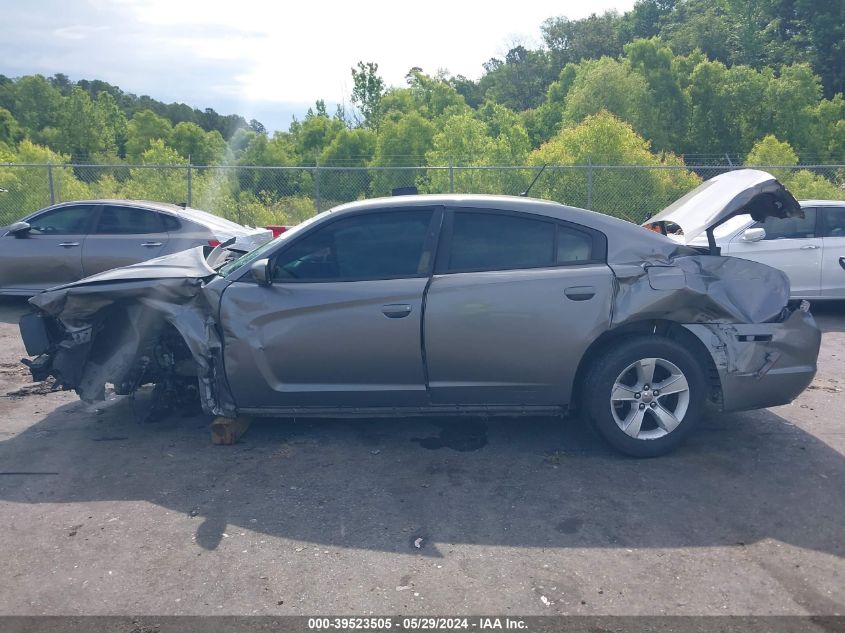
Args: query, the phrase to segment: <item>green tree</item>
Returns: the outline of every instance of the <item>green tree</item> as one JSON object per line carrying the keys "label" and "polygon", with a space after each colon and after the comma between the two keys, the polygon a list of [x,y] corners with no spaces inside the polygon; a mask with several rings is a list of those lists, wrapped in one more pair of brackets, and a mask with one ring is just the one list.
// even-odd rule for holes
{"label": "green tree", "polygon": [[8,146],[12,146],[18,142],[22,135],[22,131],[14,117],[7,109],[0,107],[0,142],[7,144]]}
{"label": "green tree", "polygon": [[[125,186],[124,191],[125,197],[131,198],[152,200],[177,204],[187,202],[187,185],[186,170],[174,168],[187,165],[187,160],[182,157],[172,148],[167,146],[163,138],[151,138],[148,146],[140,156],[140,165],[153,166],[169,166],[158,168],[144,168],[138,167],[130,169],[130,177]],[[130,142],[132,137],[130,131]]]}
{"label": "green tree", "polygon": [[[380,127],[372,165],[379,167],[419,167],[424,165],[424,157],[431,147],[435,129],[431,122],[415,111],[394,119],[385,120]],[[425,170],[408,169],[400,171],[376,171],[373,176],[372,191],[374,195],[387,195],[395,188],[416,185],[418,177],[424,177]]]}
{"label": "green tree", "polygon": [[605,57],[598,60],[587,60],[579,64],[578,70],[571,87],[566,96],[563,119],[565,125],[577,124],[586,117],[605,110],[626,121],[630,122],[639,133],[651,138],[660,136],[660,147],[666,147],[668,143],[662,122],[657,119],[657,107],[650,92],[648,84],[642,75],[634,72],[624,63]]}
{"label": "green tree", "polygon": [[[768,135],[756,143],[746,158],[745,164],[751,166],[759,166],[765,168],[777,178],[799,199],[845,199],[845,191],[821,175],[805,169],[796,169],[799,161],[797,154],[788,142],[778,140],[774,135]],[[774,169],[769,166],[784,167],[780,169]]]}
{"label": "green tree", "polygon": [[657,38],[635,40],[624,47],[626,61],[632,70],[645,79],[649,96],[649,101],[653,106],[657,121],[653,129],[651,138],[656,148],[666,150],[680,146],[686,134],[689,104],[687,96],[682,87],[672,64],[674,57],[671,50]]}
{"label": "green tree", "polygon": [[307,114],[303,121],[291,125],[290,130],[296,143],[296,152],[304,165],[313,165],[325,148],[329,146],[337,134],[346,127],[344,123],[336,119],[323,115],[316,115],[312,113]]}
{"label": "green tree", "polygon": [[189,159],[192,164],[199,165],[211,165],[219,163],[224,157],[227,149],[226,142],[217,130],[206,132],[195,123],[187,122],[180,122],[173,129],[169,138],[168,144],[184,158]]}
{"label": "green tree", "polygon": [[104,128],[103,123],[96,115],[94,106],[87,92],[78,87],[74,87],[65,101],[59,117],[59,149],[70,154],[72,159],[76,162],[93,161],[100,153],[113,149],[113,140],[108,137],[108,130]]}
{"label": "green tree", "polygon": [[570,20],[564,17],[549,18],[541,26],[542,36],[552,58],[553,68],[558,69],[563,68],[567,63],[578,62],[584,59],[597,59],[605,56],[616,58],[622,53],[622,42],[620,38],[620,30],[624,21],[616,11],[608,11],[600,15],[592,14],[586,18],[578,20]]}
{"label": "green tree", "polygon": [[[563,129],[554,137],[530,155],[529,162],[535,165],[547,164],[560,167],[550,167],[532,188],[532,195],[551,199],[574,206],[587,207],[589,201],[593,209],[639,223],[663,208],[698,184],[700,180],[698,176],[684,168],[683,160],[669,153],[653,154],[648,142],[636,133],[632,126],[604,111],[586,118],[577,126]],[[654,167],[656,169],[636,169],[613,167],[615,165],[638,165]]]}
{"label": "green tree", "polygon": [[486,98],[516,110],[523,110],[536,107],[543,101],[544,93],[552,78],[551,68],[547,54],[542,50],[530,50],[520,45],[509,50],[503,61],[495,58],[484,64],[485,74],[478,83],[479,92]]}
{"label": "green tree", "polygon": [[[323,151],[320,158],[320,165],[331,166],[330,170],[321,173],[321,195],[329,200],[346,201],[354,200],[364,197],[369,190],[370,176],[368,172],[361,170],[374,158],[376,143],[376,135],[372,130],[359,128],[351,130],[345,129],[341,130]],[[349,170],[337,169],[348,166]]]}
{"label": "green tree", "polygon": [[62,94],[48,82],[41,74],[21,77],[10,87],[9,94],[2,105],[11,111],[18,122],[32,134],[48,127],[56,127],[62,103]]}
{"label": "green tree", "polygon": [[448,81],[444,74],[440,73],[433,77],[421,72],[416,72],[409,78],[410,92],[415,111],[430,119],[435,119],[441,116],[453,114],[468,108],[464,99]]}
{"label": "green tree", "polygon": [[822,87],[819,79],[807,64],[796,64],[782,67],[778,77],[769,83],[768,90],[765,95],[766,106],[772,117],[771,131],[775,131],[801,152],[809,149],[814,143],[811,137],[812,131],[808,114],[812,108],[819,103],[822,93]]}
{"label": "green tree", "polygon": [[125,157],[126,153],[127,131],[127,119],[113,95],[106,91],[99,91],[93,104],[95,119],[102,128],[107,152],[115,154],[119,157]]}
{"label": "green tree", "polygon": [[373,129],[378,128],[380,109],[380,102],[384,93],[385,85],[383,80],[378,74],[378,64],[371,62],[366,63],[359,61],[356,68],[351,69],[353,85],[351,100],[361,113],[361,118],[357,120],[358,124]]}
{"label": "green tree", "polygon": [[[171,123],[163,117],[157,115],[150,110],[144,110],[136,113],[128,123],[127,128],[126,157],[132,162],[137,162],[141,160],[148,149],[152,147],[154,140],[161,140],[165,143],[169,141],[172,130]],[[173,155],[179,156],[174,151]]]}

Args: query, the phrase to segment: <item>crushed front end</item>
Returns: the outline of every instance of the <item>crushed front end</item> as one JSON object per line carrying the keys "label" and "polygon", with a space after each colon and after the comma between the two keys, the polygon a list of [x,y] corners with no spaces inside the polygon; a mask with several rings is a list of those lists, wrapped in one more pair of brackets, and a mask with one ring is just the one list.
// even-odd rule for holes
{"label": "crushed front end", "polygon": [[206,283],[216,278],[216,272],[207,266],[200,248],[117,269],[41,293],[30,300],[35,310],[21,318],[20,329],[27,352],[34,360],[24,359],[36,381],[54,376],[57,388],[75,390],[83,401],[92,402],[104,399],[107,384],[118,394],[131,394],[144,384],[156,384],[155,394],[158,404],[171,404],[197,396],[205,412],[221,415],[234,411],[222,371],[222,347],[214,318],[217,295]]}

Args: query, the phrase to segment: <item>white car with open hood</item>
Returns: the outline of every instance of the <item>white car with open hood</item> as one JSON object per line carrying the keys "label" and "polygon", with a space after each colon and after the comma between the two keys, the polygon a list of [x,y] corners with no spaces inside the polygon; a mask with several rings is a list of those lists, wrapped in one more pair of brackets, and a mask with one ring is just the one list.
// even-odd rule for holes
{"label": "white car with open hood", "polygon": [[[722,254],[760,262],[784,271],[790,280],[791,297],[795,299],[845,299],[845,201],[811,200],[796,203],[770,174],[752,169],[725,173],[710,179],[644,224],[663,224],[669,236],[690,246],[705,248],[710,246],[706,228],[711,226],[713,243]],[[755,217],[753,208],[744,209],[750,186],[751,190],[766,191],[784,206],[784,217]],[[736,215],[724,213],[725,209],[742,211]],[[719,191],[719,205],[712,195],[713,191]]]}

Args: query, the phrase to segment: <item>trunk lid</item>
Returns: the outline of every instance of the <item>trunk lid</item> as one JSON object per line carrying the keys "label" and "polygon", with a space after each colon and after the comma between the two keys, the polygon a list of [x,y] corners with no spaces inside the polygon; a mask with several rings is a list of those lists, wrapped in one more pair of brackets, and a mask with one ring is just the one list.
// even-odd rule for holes
{"label": "trunk lid", "polygon": [[679,226],[683,233],[677,236],[682,243],[689,244],[707,232],[734,216],[747,213],[757,222],[769,217],[783,218],[793,216],[801,216],[803,212],[799,204],[789,191],[772,175],[765,171],[750,169],[741,169],[720,174],[706,181],[645,222],[643,226],[660,225],[666,233],[670,232],[667,225],[673,224]]}

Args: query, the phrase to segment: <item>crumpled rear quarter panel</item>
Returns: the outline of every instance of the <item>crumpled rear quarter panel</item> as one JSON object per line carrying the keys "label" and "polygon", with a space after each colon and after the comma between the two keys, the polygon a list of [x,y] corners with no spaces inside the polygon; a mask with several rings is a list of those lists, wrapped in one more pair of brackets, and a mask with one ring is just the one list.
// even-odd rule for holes
{"label": "crumpled rear quarter panel", "polygon": [[744,324],[686,324],[686,328],[700,339],[711,352],[722,384],[722,408],[727,411],[777,406],[789,403],[804,391],[815,376],[822,334],[811,314],[796,309],[786,320],[780,323]]}

